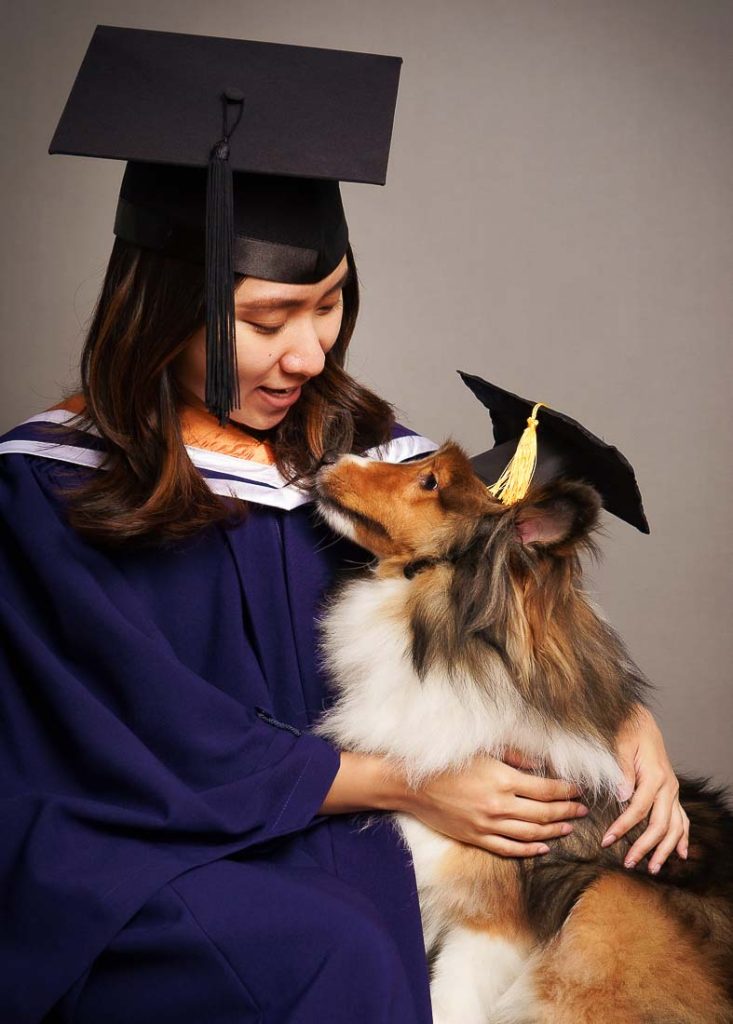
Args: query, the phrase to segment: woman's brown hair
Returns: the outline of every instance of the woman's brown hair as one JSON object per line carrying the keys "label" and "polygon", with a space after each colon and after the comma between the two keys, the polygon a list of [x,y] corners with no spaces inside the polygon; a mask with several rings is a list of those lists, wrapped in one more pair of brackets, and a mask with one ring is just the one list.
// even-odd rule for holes
{"label": "woman's brown hair", "polygon": [[[97,544],[166,543],[187,537],[215,522],[236,523],[244,512],[244,503],[215,496],[186,454],[177,411],[183,399],[171,365],[204,320],[204,267],[139,248],[116,239],[81,357],[81,387],[86,409],[70,426],[95,428],[106,442],[104,468],[65,496],[70,523],[83,535]],[[277,467],[291,480],[307,481],[326,452],[363,451],[388,439],[394,419],[390,405],[356,382],[344,369],[345,356],[358,315],[359,297],[356,267],[350,247],[346,257],[351,272],[343,289],[343,319],[337,341],[326,357],[324,371],[304,385],[301,397],[274,431],[273,444]]]}

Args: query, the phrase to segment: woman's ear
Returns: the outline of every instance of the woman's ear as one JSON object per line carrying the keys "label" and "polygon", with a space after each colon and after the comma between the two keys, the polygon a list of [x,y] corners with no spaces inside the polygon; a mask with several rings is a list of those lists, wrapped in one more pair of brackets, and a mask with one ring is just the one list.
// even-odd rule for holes
{"label": "woman's ear", "polygon": [[598,493],[591,486],[570,481],[558,481],[530,494],[516,507],[516,527],[519,538],[524,545],[537,544],[547,547],[576,544],[586,539],[597,524],[601,503]]}

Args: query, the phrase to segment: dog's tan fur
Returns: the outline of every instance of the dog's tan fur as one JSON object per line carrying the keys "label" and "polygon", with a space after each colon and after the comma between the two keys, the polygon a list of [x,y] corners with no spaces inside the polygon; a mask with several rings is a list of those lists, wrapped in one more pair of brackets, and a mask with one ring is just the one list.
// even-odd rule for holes
{"label": "dog's tan fur", "polygon": [[605,875],[587,889],[559,936],[545,950],[536,978],[538,1000],[546,1007],[542,1024],[595,1024],[601,1018],[605,1024],[696,1024],[703,1019],[709,1024],[724,1024],[730,1020],[730,1005],[724,995],[723,973],[705,958],[703,936],[691,932],[666,904],[664,893],[641,884],[634,878]]}
{"label": "dog's tan fur", "polygon": [[456,843],[442,859],[435,882],[443,888],[446,904],[451,907],[453,923],[497,934],[531,946],[531,932],[523,906],[524,900],[520,880],[513,861],[485,855],[486,851],[471,845]]}

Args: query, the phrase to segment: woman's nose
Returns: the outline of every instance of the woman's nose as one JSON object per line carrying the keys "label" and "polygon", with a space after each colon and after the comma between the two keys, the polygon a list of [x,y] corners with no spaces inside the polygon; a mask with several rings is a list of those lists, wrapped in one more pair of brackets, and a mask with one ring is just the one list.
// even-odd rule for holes
{"label": "woman's nose", "polygon": [[317,333],[314,328],[305,326],[298,331],[291,344],[281,358],[280,363],[283,371],[289,374],[311,377],[318,375],[323,370],[325,363],[325,355]]}

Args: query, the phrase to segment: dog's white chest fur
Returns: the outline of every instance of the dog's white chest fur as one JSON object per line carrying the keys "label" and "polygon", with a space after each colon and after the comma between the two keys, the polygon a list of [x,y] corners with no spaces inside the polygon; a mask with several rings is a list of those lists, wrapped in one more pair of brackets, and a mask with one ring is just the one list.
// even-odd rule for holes
{"label": "dog's white chest fur", "polygon": [[498,757],[511,747],[547,766],[560,777],[586,785],[597,792],[615,788],[621,777],[612,754],[599,744],[546,721],[520,697],[498,655],[487,647],[487,670],[480,681],[470,678],[466,672],[433,669],[422,680],[413,669],[411,650],[412,637],[406,611],[409,579],[367,577],[347,585],[325,616],[323,646],[325,661],[338,699],[315,729],[344,749],[386,754],[400,761],[412,783],[440,771],[459,768],[480,752]]}

